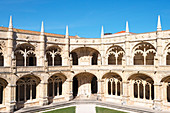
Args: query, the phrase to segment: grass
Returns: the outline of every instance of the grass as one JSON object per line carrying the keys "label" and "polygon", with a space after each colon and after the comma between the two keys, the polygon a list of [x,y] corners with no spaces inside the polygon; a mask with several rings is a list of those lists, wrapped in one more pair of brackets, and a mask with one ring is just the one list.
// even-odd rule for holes
{"label": "grass", "polygon": [[119,111],[105,108],[97,107],[96,108],[96,113],[127,113],[125,112]]}
{"label": "grass", "polygon": [[45,112],[43,113],[75,113],[75,107],[66,107],[68,108],[64,108],[51,111]]}

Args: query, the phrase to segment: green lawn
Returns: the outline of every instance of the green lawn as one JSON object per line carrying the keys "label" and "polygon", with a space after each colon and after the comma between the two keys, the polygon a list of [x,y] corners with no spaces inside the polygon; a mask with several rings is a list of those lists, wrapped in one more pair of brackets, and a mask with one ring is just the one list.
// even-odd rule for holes
{"label": "green lawn", "polygon": [[96,113],[127,113],[125,112],[119,111],[105,108],[97,107],[96,108]]}
{"label": "green lawn", "polygon": [[75,108],[77,107],[67,107],[69,108],[64,108],[51,111],[45,112],[46,113],[75,113]]}

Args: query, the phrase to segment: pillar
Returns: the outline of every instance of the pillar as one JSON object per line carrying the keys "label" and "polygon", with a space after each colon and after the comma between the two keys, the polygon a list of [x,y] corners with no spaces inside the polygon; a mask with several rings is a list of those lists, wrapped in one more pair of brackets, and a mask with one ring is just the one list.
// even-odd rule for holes
{"label": "pillar", "polygon": [[122,101],[122,105],[127,105],[128,103],[129,97],[128,92],[129,88],[128,87],[129,85],[129,81],[124,80],[122,81],[123,87],[122,86],[123,90]]}
{"label": "pillar", "polygon": [[97,79],[98,85],[98,89],[97,96],[97,100],[101,100],[102,94],[102,82],[103,82],[100,78],[98,81]]}
{"label": "pillar", "polygon": [[39,90],[41,91],[37,91],[42,93],[39,93],[39,98],[40,96],[39,103],[41,106],[49,104],[48,103],[48,94],[47,96],[48,92],[48,89],[47,91],[48,86],[48,82],[41,81],[39,85],[40,85],[39,88],[40,86]]}
{"label": "pillar", "polygon": [[9,112],[14,112],[14,108],[16,103],[16,85],[15,84],[11,84],[9,83],[6,88],[7,88],[6,93],[4,94],[6,94],[4,98],[6,99],[6,103],[5,101],[6,105],[5,103],[6,107],[6,111]]}
{"label": "pillar", "polygon": [[162,108],[162,104],[161,106],[162,102],[161,95],[160,91],[162,86],[160,82],[156,82],[155,80],[154,85],[154,104],[153,109],[160,111]]}
{"label": "pillar", "polygon": [[131,53],[130,50],[130,45],[128,36],[126,36],[125,44],[126,58],[126,65],[132,65],[131,58],[130,60],[131,56],[130,58]]}
{"label": "pillar", "polygon": [[42,34],[40,36],[40,41],[39,45],[40,43],[39,53],[37,57],[37,66],[44,66],[44,61],[45,57],[44,59],[45,55],[45,36],[46,35]]}
{"label": "pillar", "polygon": [[70,78],[65,81],[66,82],[63,87],[63,92],[64,90],[63,94],[65,97],[67,101],[68,99],[68,101],[73,99],[73,94],[72,89],[73,85],[72,87],[73,83],[73,80]]}

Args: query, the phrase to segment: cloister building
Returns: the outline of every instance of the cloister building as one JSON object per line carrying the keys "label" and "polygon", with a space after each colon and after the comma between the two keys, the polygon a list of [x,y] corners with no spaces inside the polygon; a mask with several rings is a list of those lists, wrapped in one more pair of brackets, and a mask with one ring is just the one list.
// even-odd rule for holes
{"label": "cloister building", "polygon": [[162,30],[161,25],[160,16],[158,16],[157,30],[153,32],[139,33],[138,34],[129,32],[128,21],[126,24],[126,30],[117,33],[111,34],[104,33],[103,26],[101,32],[101,38],[82,38],[78,36],[69,36],[68,31],[68,27],[66,27],[66,35],[47,33],[44,32],[44,25],[42,21],[41,32],[18,29],[13,28],[12,17],[10,17],[9,27],[0,27],[0,111],[5,111],[10,112],[24,107],[41,106],[56,102],[69,101],[75,99],[94,99],[101,101],[105,101],[127,105],[135,106],[139,105],[145,107],[157,110],[170,110],[170,30]]}

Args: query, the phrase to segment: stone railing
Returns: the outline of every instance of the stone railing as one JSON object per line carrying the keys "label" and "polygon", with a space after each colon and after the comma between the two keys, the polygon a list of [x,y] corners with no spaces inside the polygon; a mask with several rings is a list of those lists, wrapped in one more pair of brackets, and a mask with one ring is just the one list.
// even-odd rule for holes
{"label": "stone railing", "polygon": [[0,66],[0,72],[4,73],[8,73],[11,72],[11,68],[10,67],[6,67]]}
{"label": "stone railing", "polygon": [[28,72],[40,72],[44,71],[44,67],[42,66],[25,66],[27,67],[23,66],[17,66],[17,73],[23,72],[21,73]]}
{"label": "stone railing", "polygon": [[[100,70],[121,71],[125,70],[130,71],[144,71],[149,72],[156,71],[165,72],[169,73],[170,72],[169,68],[170,70],[170,65],[161,66],[157,66],[159,67],[157,68],[156,69],[154,65],[130,65],[126,66],[120,65],[83,65],[85,66],[81,65],[72,65],[74,66],[69,67],[71,66],[49,66],[48,65],[47,70],[52,72],[57,71],[70,71],[75,70],[73,71],[80,70],[84,71],[87,70]],[[17,66],[16,68],[16,72],[19,73],[38,72],[42,72],[45,71],[44,67],[42,66]],[[0,67],[0,73],[8,73],[12,72],[10,67]]]}

